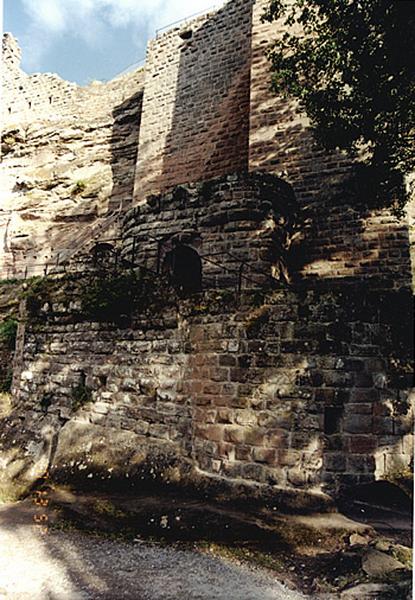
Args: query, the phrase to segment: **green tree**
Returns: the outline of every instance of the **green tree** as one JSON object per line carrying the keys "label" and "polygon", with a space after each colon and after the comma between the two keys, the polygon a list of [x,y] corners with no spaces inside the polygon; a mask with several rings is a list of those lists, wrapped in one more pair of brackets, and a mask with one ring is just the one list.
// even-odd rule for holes
{"label": "green tree", "polygon": [[404,177],[415,168],[414,136],[415,130],[415,1],[407,0],[271,0],[264,16],[264,20],[282,19],[284,33],[272,43],[269,54],[272,66],[272,84],[275,91],[298,99],[301,107],[308,115],[317,140],[327,149],[343,149],[360,161],[355,174],[365,193],[370,192],[372,200],[401,208],[409,196]]}

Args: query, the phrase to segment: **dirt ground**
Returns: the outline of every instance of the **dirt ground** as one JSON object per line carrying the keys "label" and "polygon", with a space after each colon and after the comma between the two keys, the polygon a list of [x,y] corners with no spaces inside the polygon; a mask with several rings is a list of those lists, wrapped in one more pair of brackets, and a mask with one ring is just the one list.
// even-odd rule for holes
{"label": "dirt ground", "polygon": [[131,541],[90,534],[73,529],[61,530],[52,528],[46,529],[41,513],[31,502],[25,502],[0,506],[0,598],[10,600],[201,600],[299,600],[305,597],[284,587],[268,572],[189,550],[179,550],[172,547],[163,547],[153,543],[146,543],[141,540]]}

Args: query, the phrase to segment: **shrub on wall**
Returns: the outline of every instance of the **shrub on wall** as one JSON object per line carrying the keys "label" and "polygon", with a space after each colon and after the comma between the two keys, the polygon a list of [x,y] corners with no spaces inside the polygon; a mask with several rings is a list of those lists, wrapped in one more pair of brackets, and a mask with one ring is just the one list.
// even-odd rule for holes
{"label": "shrub on wall", "polygon": [[12,318],[8,318],[0,324],[0,341],[6,348],[10,350],[14,350],[15,346],[18,323],[16,319]]}
{"label": "shrub on wall", "polygon": [[92,391],[88,388],[83,380],[77,385],[77,386],[73,388],[71,396],[72,396],[72,410],[75,412],[80,408],[92,401]]}
{"label": "shrub on wall", "polygon": [[134,273],[128,273],[126,274],[118,274],[99,277],[91,281],[88,288],[84,289],[82,295],[82,309],[90,318],[102,321],[116,321],[121,314],[130,314],[134,300],[137,281]]}
{"label": "shrub on wall", "polygon": [[44,278],[33,278],[23,296],[26,301],[26,309],[29,316],[33,317],[37,316],[41,308],[45,303],[50,301],[50,296],[55,286],[56,288],[56,282],[52,279]]}
{"label": "shrub on wall", "polygon": [[11,368],[5,367],[1,367],[0,370],[0,393],[6,393],[10,392],[12,384],[13,375],[13,371]]}
{"label": "shrub on wall", "polygon": [[[111,274],[107,273],[100,277],[94,278],[82,292],[82,311],[89,318],[94,320],[115,322],[121,324],[130,318],[133,312],[145,312],[151,308],[153,312],[159,306],[165,305],[167,299],[165,294],[166,288],[162,283],[150,274],[145,272],[128,271],[128,272]],[[172,290],[168,290],[170,297]]]}

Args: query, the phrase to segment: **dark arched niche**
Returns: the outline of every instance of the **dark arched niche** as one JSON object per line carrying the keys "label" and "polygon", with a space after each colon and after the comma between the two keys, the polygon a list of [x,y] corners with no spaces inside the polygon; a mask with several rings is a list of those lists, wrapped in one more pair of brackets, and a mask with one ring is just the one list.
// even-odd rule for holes
{"label": "dark arched niche", "polygon": [[171,283],[179,291],[184,294],[201,292],[202,287],[202,262],[198,252],[191,247],[186,245],[180,244],[175,247],[165,255],[163,269],[168,276]]}

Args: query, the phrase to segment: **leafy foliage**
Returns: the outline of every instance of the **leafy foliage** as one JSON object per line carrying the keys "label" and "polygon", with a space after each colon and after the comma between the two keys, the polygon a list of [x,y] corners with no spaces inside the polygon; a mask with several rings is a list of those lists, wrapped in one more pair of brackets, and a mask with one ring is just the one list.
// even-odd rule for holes
{"label": "leafy foliage", "polygon": [[12,386],[13,374],[13,370],[10,368],[5,367],[7,368],[0,367],[0,393],[6,393],[10,392]]}
{"label": "leafy foliage", "polygon": [[367,169],[360,168],[358,175],[362,182],[371,182],[365,186],[374,199],[385,204],[402,206],[408,197],[403,178],[415,168],[415,62],[414,58],[415,36],[415,4],[409,0],[271,0],[264,16],[266,20],[282,19],[282,36],[274,42],[269,52],[273,73],[272,85],[275,91],[297,98],[309,117],[317,140],[328,149],[344,149],[353,157],[358,156]]}
{"label": "leafy foliage", "polygon": [[137,310],[144,312],[150,309],[154,311],[159,306],[165,305],[166,294],[170,294],[171,301],[171,290],[161,287],[161,283],[148,274],[131,271],[95,277],[83,291],[82,296],[82,310],[89,318],[101,321],[107,321],[127,325],[132,313]]}
{"label": "leafy foliage", "polygon": [[77,195],[82,194],[85,190],[87,186],[86,182],[83,180],[80,180],[76,181],[72,190],[72,195]]}
{"label": "leafy foliage", "polygon": [[10,350],[14,350],[15,346],[18,323],[16,319],[12,318],[8,318],[0,324],[0,342]]}
{"label": "leafy foliage", "polygon": [[51,294],[57,286],[56,282],[52,279],[37,277],[30,281],[27,288],[23,294],[23,297],[26,302],[26,309],[30,318],[35,318],[44,304],[50,301]]}
{"label": "leafy foliage", "polygon": [[92,391],[88,388],[83,379],[77,386],[73,388],[71,393],[72,399],[72,410],[75,412],[84,406],[92,401]]}

